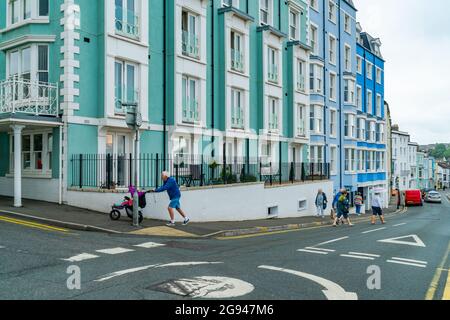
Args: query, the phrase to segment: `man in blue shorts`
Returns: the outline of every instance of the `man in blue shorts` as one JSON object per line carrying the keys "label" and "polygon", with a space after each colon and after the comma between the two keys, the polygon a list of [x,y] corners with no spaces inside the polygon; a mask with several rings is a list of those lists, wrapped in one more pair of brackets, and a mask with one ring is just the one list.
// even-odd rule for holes
{"label": "man in blue shorts", "polygon": [[154,192],[159,193],[166,191],[170,199],[170,203],[168,207],[168,211],[171,219],[167,226],[174,227],[175,225],[174,208],[184,219],[183,225],[187,225],[190,220],[186,215],[181,208],[180,200],[181,196],[180,189],[175,179],[170,176],[169,172],[164,171],[162,174],[162,179],[164,183],[161,187],[155,190]]}

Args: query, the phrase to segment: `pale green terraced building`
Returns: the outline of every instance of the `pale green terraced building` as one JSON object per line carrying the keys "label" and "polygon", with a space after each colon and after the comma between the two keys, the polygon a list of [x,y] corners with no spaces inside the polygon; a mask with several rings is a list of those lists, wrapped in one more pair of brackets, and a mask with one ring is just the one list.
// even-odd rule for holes
{"label": "pale green terraced building", "polygon": [[[150,0],[0,0],[0,195],[15,195],[15,205],[20,206],[21,197],[64,203],[67,190],[80,187],[109,188],[127,187],[130,183],[127,155],[133,153],[134,134],[125,124],[126,103],[136,103],[142,115],[140,154],[148,158],[180,159],[187,164],[195,155],[216,159],[217,163],[256,158],[271,166],[270,175],[281,171],[281,163],[309,163],[309,4],[302,0]],[[141,186],[154,187],[154,180],[142,178]],[[166,162],[149,170],[165,169]],[[147,170],[142,163],[141,174]],[[22,171],[14,170],[19,165]]]}

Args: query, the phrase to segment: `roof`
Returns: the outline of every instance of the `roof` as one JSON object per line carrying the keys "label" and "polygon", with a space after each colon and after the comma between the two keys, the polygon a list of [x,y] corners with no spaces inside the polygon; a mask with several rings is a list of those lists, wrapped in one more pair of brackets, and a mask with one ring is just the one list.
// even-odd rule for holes
{"label": "roof", "polygon": [[353,8],[355,10],[357,10],[352,0],[343,0],[343,1]]}
{"label": "roof", "polygon": [[[382,44],[380,39],[372,37],[371,35],[366,32],[361,32],[360,36],[362,40],[362,46],[373,54],[383,60],[385,60],[384,59],[379,48],[380,48]],[[376,49],[378,46],[378,52]]]}
{"label": "roof", "polygon": [[437,166],[439,166],[444,169],[450,169],[450,163],[441,162],[437,164],[439,165]]}

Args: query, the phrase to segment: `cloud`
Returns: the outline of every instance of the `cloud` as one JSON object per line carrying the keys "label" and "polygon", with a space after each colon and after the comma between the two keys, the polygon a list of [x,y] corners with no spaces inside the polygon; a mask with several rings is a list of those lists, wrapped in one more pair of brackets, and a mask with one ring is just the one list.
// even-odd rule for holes
{"label": "cloud", "polygon": [[394,123],[398,123],[401,130],[409,132],[414,140],[420,143],[450,142],[450,19],[448,19],[448,0],[433,0],[433,5],[426,1],[420,0],[355,0],[355,4],[358,9],[358,21],[362,24],[363,29],[375,37],[379,37],[383,43],[382,52],[386,61],[385,80],[386,100],[389,102]]}

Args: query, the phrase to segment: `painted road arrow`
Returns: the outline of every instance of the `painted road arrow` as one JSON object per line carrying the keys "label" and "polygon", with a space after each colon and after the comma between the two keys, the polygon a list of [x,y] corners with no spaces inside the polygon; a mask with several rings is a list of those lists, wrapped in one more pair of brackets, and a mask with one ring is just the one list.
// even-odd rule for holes
{"label": "painted road arrow", "polygon": [[264,265],[257,268],[264,269],[282,272],[295,275],[312,281],[317,283],[327,289],[322,291],[328,300],[358,300],[357,293],[347,292],[342,287],[335,283],[329,280],[310,274],[305,273],[298,271],[281,268],[269,266],[264,266]]}
{"label": "painted road arrow", "polygon": [[[382,240],[378,240],[378,242],[396,244],[407,245],[421,247],[426,247],[426,246],[422,240],[416,235],[406,235],[408,236],[404,236],[395,238],[386,239]],[[413,241],[399,241],[402,239],[410,239],[408,238],[412,238]]]}

